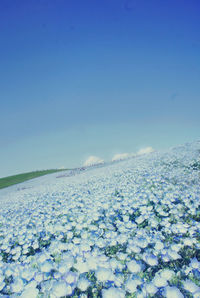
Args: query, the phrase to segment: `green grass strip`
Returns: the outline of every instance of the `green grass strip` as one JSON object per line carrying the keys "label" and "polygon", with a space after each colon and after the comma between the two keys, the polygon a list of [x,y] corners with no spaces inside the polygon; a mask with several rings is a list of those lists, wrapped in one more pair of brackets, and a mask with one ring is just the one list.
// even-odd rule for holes
{"label": "green grass strip", "polygon": [[2,178],[0,178],[0,189],[8,187],[12,185],[13,185],[24,182],[25,181],[42,176],[53,173],[68,170],[66,169],[51,169],[47,170],[35,171],[32,172],[24,173],[16,175],[6,177]]}

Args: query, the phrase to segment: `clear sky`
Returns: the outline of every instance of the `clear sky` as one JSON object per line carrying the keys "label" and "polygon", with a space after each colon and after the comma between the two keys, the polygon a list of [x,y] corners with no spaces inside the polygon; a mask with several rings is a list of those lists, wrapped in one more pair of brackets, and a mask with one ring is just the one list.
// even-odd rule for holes
{"label": "clear sky", "polygon": [[108,161],[116,153],[133,152],[145,146],[151,146],[156,149],[163,149],[200,138],[200,0],[194,0],[42,0],[0,0],[0,177],[26,171],[64,166],[69,167],[80,166],[89,155],[96,155]]}

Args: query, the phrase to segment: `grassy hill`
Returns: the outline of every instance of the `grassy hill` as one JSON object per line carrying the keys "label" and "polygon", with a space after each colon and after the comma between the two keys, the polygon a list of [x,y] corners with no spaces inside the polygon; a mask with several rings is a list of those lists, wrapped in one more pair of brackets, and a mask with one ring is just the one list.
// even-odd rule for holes
{"label": "grassy hill", "polygon": [[42,176],[53,173],[68,170],[66,169],[51,169],[47,170],[35,171],[32,172],[24,173],[16,175],[6,177],[2,178],[0,178],[0,189],[11,186],[12,185],[16,184],[21,183],[28,180]]}

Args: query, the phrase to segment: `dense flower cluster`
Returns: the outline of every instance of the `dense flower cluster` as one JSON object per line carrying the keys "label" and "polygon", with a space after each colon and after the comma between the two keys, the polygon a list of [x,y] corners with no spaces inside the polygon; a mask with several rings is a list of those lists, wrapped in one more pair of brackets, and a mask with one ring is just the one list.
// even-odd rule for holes
{"label": "dense flower cluster", "polygon": [[24,188],[18,190],[14,187],[0,192],[0,291],[1,297],[22,297],[26,298],[43,297],[101,297],[105,298],[142,297],[200,297],[200,160],[200,141],[175,148],[163,153],[156,152],[99,168],[95,168],[71,177],[64,177],[57,178],[55,174],[24,183]]}

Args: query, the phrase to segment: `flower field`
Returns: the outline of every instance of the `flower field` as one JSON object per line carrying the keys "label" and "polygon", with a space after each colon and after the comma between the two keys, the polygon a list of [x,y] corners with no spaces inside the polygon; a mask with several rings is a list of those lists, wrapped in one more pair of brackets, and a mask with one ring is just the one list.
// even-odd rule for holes
{"label": "flower field", "polygon": [[25,297],[29,298],[42,297],[101,297],[105,298],[142,297],[167,297],[171,298],[186,297],[200,298],[200,141],[170,149],[166,152],[155,152],[130,159],[87,170],[70,177],[63,176],[57,179],[55,174],[38,178],[34,181],[24,182],[22,190],[14,188],[0,191],[0,297]]}

